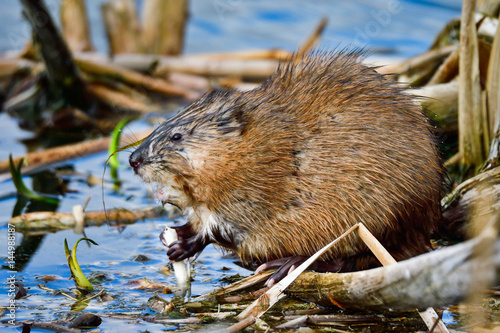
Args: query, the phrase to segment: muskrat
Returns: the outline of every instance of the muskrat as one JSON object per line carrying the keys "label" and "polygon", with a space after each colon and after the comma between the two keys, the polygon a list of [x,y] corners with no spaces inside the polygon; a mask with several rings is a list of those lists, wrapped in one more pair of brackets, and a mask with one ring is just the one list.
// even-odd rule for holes
{"label": "muskrat", "polygon": [[[257,88],[244,92],[236,90],[210,92],[158,127],[130,156],[130,165],[145,181],[157,183],[159,200],[179,207],[187,216],[186,224],[177,228],[180,240],[171,244],[167,253],[170,260],[177,261],[193,256],[211,242],[235,252],[244,263],[264,263],[275,260],[264,268],[284,264],[272,280],[281,279],[289,270],[358,222],[363,222],[398,261],[427,251],[430,244],[430,232],[441,217],[439,201],[442,183],[442,167],[431,128],[419,106],[402,87],[389,78],[362,64],[360,52],[315,52],[295,61],[280,66],[270,78]],[[368,249],[356,235],[352,235],[324,255],[313,268],[320,271],[344,271],[365,269],[374,266],[374,260]]]}

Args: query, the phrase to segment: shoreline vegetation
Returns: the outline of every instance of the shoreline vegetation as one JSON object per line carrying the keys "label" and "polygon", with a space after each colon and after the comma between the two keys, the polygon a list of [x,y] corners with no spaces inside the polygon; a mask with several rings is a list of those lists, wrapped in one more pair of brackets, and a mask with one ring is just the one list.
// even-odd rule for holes
{"label": "shoreline vegetation", "polygon": [[[389,75],[409,90],[433,123],[449,176],[449,189],[442,198],[443,224],[434,236],[440,249],[397,264],[378,241],[360,224],[350,229],[361,237],[383,264],[381,268],[351,273],[299,273],[308,268],[300,266],[294,273],[272,288],[261,288],[270,273],[263,272],[197,298],[165,300],[157,295],[150,298],[147,305],[156,316],[101,313],[90,315],[79,311],[72,322],[23,322],[23,326],[58,331],[81,332],[80,327],[100,325],[102,318],[110,317],[126,321],[133,319],[166,324],[182,324],[193,329],[214,327],[227,332],[235,332],[249,327],[254,330],[297,329],[304,326],[332,328],[350,324],[376,326],[401,312],[417,309],[429,332],[449,332],[432,307],[454,306],[462,302],[477,312],[490,296],[498,303],[500,276],[500,215],[498,210],[500,175],[500,28],[498,24],[500,5],[499,0],[464,0],[461,18],[450,21],[438,35],[428,51],[404,61],[377,68],[378,73]],[[2,108],[11,116],[20,119],[23,127],[43,136],[63,137],[69,133],[82,133],[63,145],[45,147],[22,156],[14,156],[13,163],[19,166],[21,174],[27,174],[84,156],[107,150],[112,141],[109,135],[119,121],[127,117],[140,118],[173,111],[172,104],[179,105],[192,102],[211,89],[252,89],[274,72],[280,62],[289,62],[314,49],[329,21],[323,17],[295,54],[286,50],[276,49],[190,55],[182,55],[188,0],[144,0],[141,20],[134,0],[117,0],[104,3],[101,9],[111,54],[105,55],[96,52],[91,40],[84,0],[62,0],[60,9],[61,31],[56,27],[42,0],[21,0],[25,16],[33,29],[33,40],[20,52],[0,55],[0,95],[4,96]],[[132,211],[118,209],[80,214],[43,211],[15,215],[8,223],[26,236],[42,236],[47,233],[67,229],[79,230],[108,223],[114,227],[163,216],[175,218],[180,213],[172,208],[149,207]],[[93,297],[103,303],[112,298],[113,290],[86,292],[83,310]],[[468,329],[474,332],[499,332],[484,326],[485,318],[478,316]],[[9,160],[0,161],[0,182],[10,179]],[[150,134],[149,129],[119,142],[124,146]],[[171,287],[143,281],[142,289],[151,290]],[[291,296],[308,301],[307,310],[299,309],[305,305]],[[120,186],[119,181],[109,185],[96,180],[104,186]],[[182,314],[182,318],[172,319],[171,313]],[[41,25],[37,17],[46,18]],[[269,308],[272,315],[264,314]]]}

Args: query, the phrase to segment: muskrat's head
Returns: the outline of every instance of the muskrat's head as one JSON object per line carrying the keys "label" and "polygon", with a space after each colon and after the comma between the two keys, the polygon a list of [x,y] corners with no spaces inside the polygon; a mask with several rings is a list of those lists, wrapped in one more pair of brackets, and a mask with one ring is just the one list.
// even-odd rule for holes
{"label": "muskrat's head", "polygon": [[208,94],[156,128],[152,134],[146,138],[131,155],[129,161],[136,174],[140,176],[144,181],[157,185],[157,197],[163,204],[168,203],[172,204],[183,210],[201,199],[194,193],[203,189],[203,183],[213,176],[214,172],[225,160],[225,153],[231,149],[232,143],[239,138],[245,126],[241,111],[234,102],[238,100],[238,92],[233,91],[224,93],[216,92]]}

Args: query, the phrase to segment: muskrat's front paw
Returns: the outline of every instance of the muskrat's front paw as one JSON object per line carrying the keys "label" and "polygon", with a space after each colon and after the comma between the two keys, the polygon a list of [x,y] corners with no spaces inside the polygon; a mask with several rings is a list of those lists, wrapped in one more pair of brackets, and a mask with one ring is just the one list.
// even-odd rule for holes
{"label": "muskrat's front paw", "polygon": [[186,224],[179,226],[172,226],[171,228],[175,230],[179,239],[187,239],[192,237],[196,235],[196,234],[193,229],[191,224],[187,223]]}
{"label": "muskrat's front paw", "polygon": [[188,258],[193,256],[197,253],[204,249],[205,245],[199,239],[182,239],[171,243],[168,247],[167,255],[171,261],[180,261]]}

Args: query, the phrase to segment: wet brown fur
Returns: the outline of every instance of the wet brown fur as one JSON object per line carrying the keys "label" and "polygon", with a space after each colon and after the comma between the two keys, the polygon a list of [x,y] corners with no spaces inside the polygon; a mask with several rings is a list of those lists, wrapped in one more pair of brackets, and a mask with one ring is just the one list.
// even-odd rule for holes
{"label": "wet brown fur", "polygon": [[[157,129],[142,145],[145,151],[151,145],[152,152],[141,176],[147,180],[161,182],[165,174],[173,175],[175,182],[185,195],[185,199],[170,201],[182,208],[204,206],[212,213],[221,230],[212,230],[216,234],[223,230],[228,237],[220,236],[210,240],[236,252],[244,262],[263,262],[289,256],[309,256],[357,222],[363,222],[391,253],[399,260],[425,252],[428,248],[431,229],[441,218],[439,200],[442,181],[441,164],[430,128],[418,105],[393,81],[360,63],[358,53],[319,53],[307,56],[297,63],[280,66],[276,73],[257,89],[247,92],[231,91],[210,93],[182,111]],[[367,247],[353,234],[328,253],[323,259],[350,258],[355,260],[356,270],[371,266]],[[201,232],[204,221],[198,214],[192,214],[189,220],[195,233]],[[171,136],[179,131],[183,136],[182,142],[172,142]]]}

